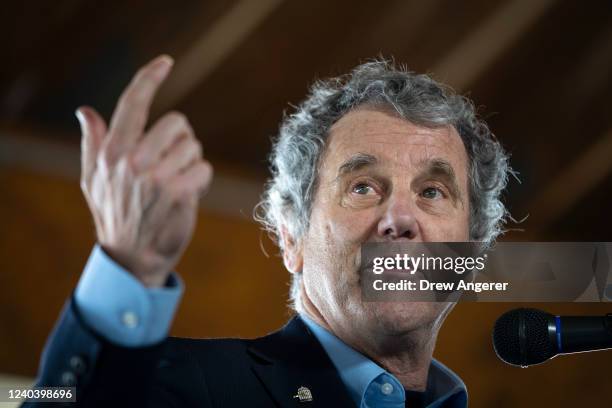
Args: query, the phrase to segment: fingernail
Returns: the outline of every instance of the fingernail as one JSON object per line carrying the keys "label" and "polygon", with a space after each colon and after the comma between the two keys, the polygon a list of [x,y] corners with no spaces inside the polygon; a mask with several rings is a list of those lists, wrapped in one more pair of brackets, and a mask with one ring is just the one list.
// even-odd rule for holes
{"label": "fingernail", "polygon": [[157,57],[157,63],[162,63],[162,62],[166,64],[172,65],[174,61],[172,57],[166,54],[163,54]]}
{"label": "fingernail", "polygon": [[170,70],[173,65],[174,61],[169,55],[164,54],[158,57],[155,62],[156,70],[158,71],[161,76],[165,76]]}
{"label": "fingernail", "polygon": [[82,110],[81,111],[81,107],[80,107],[76,109],[75,114],[76,117],[81,125],[84,125],[85,123],[85,116]]}

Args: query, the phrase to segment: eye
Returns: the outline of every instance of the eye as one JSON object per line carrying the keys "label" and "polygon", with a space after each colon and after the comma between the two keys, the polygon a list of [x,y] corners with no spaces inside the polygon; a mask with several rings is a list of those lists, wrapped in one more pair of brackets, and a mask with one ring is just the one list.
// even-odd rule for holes
{"label": "eye", "polygon": [[372,186],[368,184],[364,183],[358,183],[353,186],[351,191],[354,193],[361,195],[366,195],[375,194],[376,192]]}
{"label": "eye", "polygon": [[444,198],[444,194],[443,193],[439,188],[433,187],[428,187],[423,190],[421,194],[424,198],[433,200],[438,199]]}

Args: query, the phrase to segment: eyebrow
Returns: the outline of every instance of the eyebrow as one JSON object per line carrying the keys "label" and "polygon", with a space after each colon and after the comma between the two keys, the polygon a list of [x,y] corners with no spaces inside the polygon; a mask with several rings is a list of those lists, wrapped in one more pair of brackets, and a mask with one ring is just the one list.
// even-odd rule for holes
{"label": "eyebrow", "polygon": [[451,164],[445,160],[440,158],[424,159],[416,165],[424,170],[422,172],[416,179],[427,179],[429,178],[438,179],[445,181],[450,191],[453,201],[459,200],[463,205],[463,203],[455,172]]}
{"label": "eyebrow", "polygon": [[[453,167],[447,160],[440,158],[432,158],[422,160],[417,163],[417,167],[422,169],[421,173],[414,180],[432,179],[436,179],[444,181],[450,191],[452,202],[460,201],[464,205],[457,181],[456,175]],[[365,153],[358,153],[345,160],[340,166],[338,170],[337,180],[349,173],[371,166],[378,164],[378,159],[373,155]]]}
{"label": "eyebrow", "polygon": [[378,163],[378,159],[374,156],[369,154],[363,153],[357,153],[349,158],[339,167],[338,172],[337,179],[347,174],[358,170],[366,167],[374,165]]}

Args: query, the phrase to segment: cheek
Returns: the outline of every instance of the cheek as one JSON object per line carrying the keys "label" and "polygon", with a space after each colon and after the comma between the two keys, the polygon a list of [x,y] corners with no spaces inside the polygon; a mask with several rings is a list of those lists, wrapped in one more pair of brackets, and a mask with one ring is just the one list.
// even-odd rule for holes
{"label": "cheek", "polygon": [[463,242],[469,240],[469,215],[462,213],[449,217],[440,218],[435,216],[435,219],[424,220],[420,223],[424,227],[423,234],[423,240],[433,242]]}
{"label": "cheek", "polygon": [[375,222],[375,215],[372,208],[358,210],[353,208],[349,208],[343,205],[339,202],[333,202],[330,200],[326,202],[321,202],[319,207],[313,209],[311,216],[311,222],[310,229],[313,235],[317,236],[319,242],[325,242],[326,245],[337,246],[345,246],[360,245],[367,240]]}
{"label": "cheek", "polygon": [[[338,206],[334,208],[327,207],[324,211],[313,209],[311,216],[311,222],[304,248],[304,267],[305,273],[315,273],[309,279],[319,280],[333,277],[334,284],[341,280],[340,275],[353,275],[347,271],[355,271],[359,262],[361,245],[368,240],[370,234],[373,216],[360,211],[359,214]],[[325,270],[325,274],[320,273]]]}
{"label": "cheek", "polygon": [[327,231],[333,239],[339,240],[348,246],[355,246],[359,248],[363,243],[369,241],[373,233],[376,229],[377,221],[380,216],[376,207],[372,206],[363,209],[347,208],[340,205],[337,205],[326,220],[327,226]]}
{"label": "cheek", "polygon": [[343,263],[348,254],[350,253],[355,241],[352,237],[354,234],[351,227],[342,223],[336,218],[328,217],[313,225],[308,236],[308,239],[305,244],[307,246],[305,255],[309,258],[304,261],[310,261],[310,265],[317,265],[318,269],[322,268],[327,269],[328,265]]}

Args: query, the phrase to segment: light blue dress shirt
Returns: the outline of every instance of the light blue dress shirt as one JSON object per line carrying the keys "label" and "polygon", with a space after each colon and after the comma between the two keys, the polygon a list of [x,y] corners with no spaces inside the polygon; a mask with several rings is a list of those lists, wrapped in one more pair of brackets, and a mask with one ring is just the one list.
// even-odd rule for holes
{"label": "light blue dress shirt", "polygon": [[[351,348],[334,335],[303,314],[299,315],[313,334],[321,344],[334,365],[357,407],[364,408],[405,408],[405,392],[402,384],[391,374],[362,354]],[[432,408],[439,407],[448,402],[454,408],[467,407],[467,393],[465,385],[461,379],[447,367],[433,359],[429,370],[427,392],[429,402],[427,406]]]}
{"label": "light blue dress shirt", "polygon": [[174,272],[164,288],[147,288],[130,273],[111,259],[98,244],[94,248],[76,288],[74,296],[77,307],[85,323],[108,340],[121,346],[132,347],[146,346],[162,341],[166,337],[183,291],[183,283]]}

